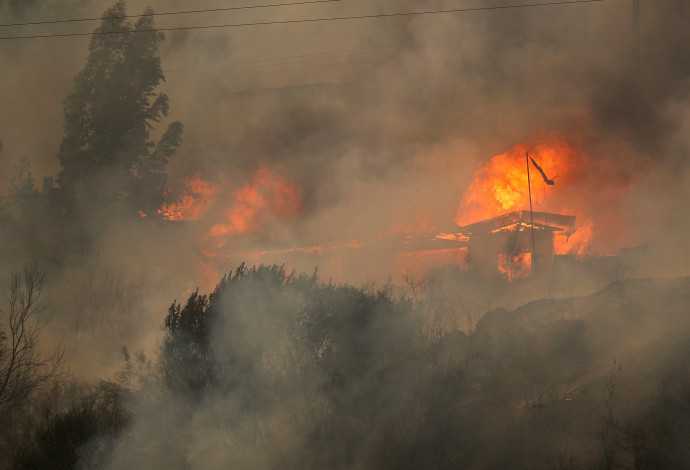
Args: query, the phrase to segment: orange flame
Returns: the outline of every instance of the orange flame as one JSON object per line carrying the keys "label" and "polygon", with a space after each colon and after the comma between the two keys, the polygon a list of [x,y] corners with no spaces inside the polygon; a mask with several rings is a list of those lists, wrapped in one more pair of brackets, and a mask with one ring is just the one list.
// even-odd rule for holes
{"label": "orange flame", "polygon": [[[497,216],[507,212],[529,208],[529,199],[526,172],[526,151],[535,159],[549,177],[555,179],[556,183],[555,187],[549,187],[549,193],[567,184],[576,163],[577,156],[573,151],[567,140],[560,136],[548,135],[534,145],[524,143],[515,146],[506,152],[495,156],[477,172],[473,181],[465,194],[460,208],[455,220],[460,225],[465,225]],[[531,166],[533,201],[539,202],[539,190],[543,185],[541,175]],[[540,202],[548,205],[550,197]],[[543,206],[537,210],[546,210]]]}
{"label": "orange flame", "polygon": [[[551,186],[545,184],[540,174],[530,162],[531,184],[534,211],[552,212],[576,216],[576,231],[568,237],[556,231],[554,242],[554,254],[575,254],[579,256],[593,255],[594,223],[586,212],[586,208],[578,206],[577,202],[583,199],[584,186],[579,185],[577,180],[585,174],[588,168],[587,162],[582,152],[576,150],[568,139],[556,134],[545,134],[536,142],[516,145],[506,152],[495,156],[477,171],[473,181],[464,196],[455,221],[461,226],[494,217],[512,211],[529,209],[529,194],[527,182],[527,173],[526,152],[542,167],[547,176],[555,180],[555,185]],[[528,268],[521,270],[529,274],[529,261],[522,260],[516,264],[525,264]],[[511,279],[521,277],[508,273],[499,267],[499,269]]]}
{"label": "orange flame", "polygon": [[574,254],[580,257],[590,255],[593,248],[592,242],[593,238],[593,230],[594,224],[591,219],[586,219],[583,223],[579,224],[578,230],[569,237],[561,236],[554,237],[554,254]]}
{"label": "orange flame", "polygon": [[508,281],[512,283],[515,280],[529,276],[531,271],[531,253],[516,254],[518,255],[506,254],[500,254],[498,258],[498,271],[507,277]]}
{"label": "orange flame", "polygon": [[185,191],[181,198],[176,202],[168,204],[166,202],[158,211],[162,218],[174,221],[192,221],[201,219],[214,202],[218,191],[218,187],[201,179],[198,173],[193,178],[185,180]]}
{"label": "orange flame", "polygon": [[220,250],[224,248],[227,237],[255,232],[270,218],[288,218],[300,212],[302,201],[301,194],[295,186],[282,175],[268,168],[262,168],[253,173],[249,182],[234,190],[225,190],[218,185],[202,180],[198,173],[191,178],[185,178],[183,193],[173,202],[166,202],[158,211],[162,218],[175,221],[195,221],[204,218],[212,207],[222,200],[221,195],[231,194],[229,206],[225,211],[215,211],[210,214],[216,217],[222,213],[221,220],[213,224],[203,238],[208,247],[203,250],[198,282],[207,287],[218,281],[220,259],[224,257]]}
{"label": "orange flame", "polygon": [[267,217],[275,217],[286,218],[297,214],[301,209],[302,198],[300,193],[294,185],[279,174],[272,172],[267,168],[261,168],[253,174],[251,181],[234,192],[234,203],[226,212],[225,222],[214,224],[206,235],[205,239],[215,241],[216,248],[223,246],[223,238],[230,236],[254,232],[259,228],[261,220]]}

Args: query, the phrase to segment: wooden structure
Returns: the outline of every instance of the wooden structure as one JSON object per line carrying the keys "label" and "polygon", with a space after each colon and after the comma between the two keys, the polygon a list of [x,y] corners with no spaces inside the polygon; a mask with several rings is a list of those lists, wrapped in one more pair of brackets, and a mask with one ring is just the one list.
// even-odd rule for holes
{"label": "wooden structure", "polygon": [[506,273],[511,278],[511,272],[516,269],[529,269],[525,275],[549,270],[553,262],[554,252],[554,235],[559,233],[568,237],[575,231],[575,216],[564,215],[544,212],[517,211],[461,227],[460,233],[468,238],[467,264],[468,269],[484,272],[490,275],[499,272]]}

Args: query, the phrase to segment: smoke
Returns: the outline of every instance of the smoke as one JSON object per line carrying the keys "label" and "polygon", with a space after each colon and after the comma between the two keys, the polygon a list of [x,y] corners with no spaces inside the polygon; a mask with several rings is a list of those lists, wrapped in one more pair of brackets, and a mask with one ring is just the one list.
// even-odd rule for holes
{"label": "smoke", "polygon": [[[286,264],[302,273],[318,268],[323,278],[359,284],[367,282],[406,284],[395,268],[395,252],[404,250],[404,236],[457,231],[454,218],[476,171],[493,156],[549,133],[565,136],[587,163],[577,168],[567,198],[578,203],[590,217],[604,247],[614,251],[630,245],[657,244],[664,246],[666,275],[685,273],[690,263],[690,247],[687,240],[690,173],[687,163],[690,141],[687,17],[681,3],[643,1],[637,54],[628,3],[611,2],[357,20],[166,32],[160,51],[166,81],[160,89],[170,97],[170,114],[155,130],[159,136],[171,120],[185,123],[184,144],[168,165],[169,187],[177,188],[196,175],[220,189],[210,209],[198,220],[175,224],[123,215],[118,208],[104,207],[98,219],[81,221],[89,235],[68,254],[49,205],[43,212],[8,219],[17,230],[4,236],[7,266],[38,257],[49,269],[46,303],[51,304],[51,335],[74,338],[71,360],[77,373],[90,377],[110,374],[120,364],[116,352],[123,343],[135,349],[157,350],[162,316],[171,299],[187,297],[198,285],[210,292],[220,276],[244,261]],[[29,155],[36,182],[60,172],[55,156],[63,133],[63,102],[88,54],[88,37],[0,41],[3,82],[0,91],[0,193],[8,195],[10,178],[22,155]],[[223,448],[237,436],[213,435],[214,419],[231,419],[237,404],[211,397],[192,409],[184,397],[153,387],[138,397],[132,434],[122,446],[129,451],[151,432],[175,444],[180,426],[193,442],[189,450],[205,469],[227,461],[230,452],[207,453],[208,448]],[[375,0],[157,17],[158,27],[272,21],[418,10],[419,3]],[[299,193],[299,211],[256,210],[251,230],[222,239],[222,249],[210,254],[209,229],[228,223],[228,214],[238,207],[236,194],[265,170]],[[99,16],[112,2],[101,0],[41,1],[0,3],[2,23],[45,19]],[[479,289],[448,310],[467,313],[465,321],[501,305],[512,307],[546,292],[542,285],[528,292],[495,293]],[[246,347],[271,341],[262,332],[283,313],[279,300],[242,306],[260,321]],[[93,30],[97,23],[0,28],[0,36]],[[139,14],[149,4],[157,13],[190,8],[185,1],[127,1],[128,14]],[[282,405],[259,416],[285,423],[303,395],[292,389]],[[213,342],[220,350],[233,333],[223,324],[215,330]],[[309,441],[300,433],[286,437],[285,449],[303,449]],[[178,458],[166,444],[149,468]],[[437,0],[425,3],[424,9],[460,8],[456,2]],[[241,6],[241,2],[208,1],[202,8]],[[453,298],[455,285],[473,283],[462,277],[440,297]],[[239,420],[232,433],[243,433],[248,423]],[[463,8],[486,6],[477,0],[462,3]]]}
{"label": "smoke", "polygon": [[[276,267],[262,268],[223,282],[210,300],[193,296],[182,306],[182,316],[161,348],[162,370],[143,370],[128,407],[133,417],[129,428],[116,442],[109,468],[147,468],[158,464],[178,468],[211,469],[233,464],[247,468],[376,468],[421,467],[434,463],[451,469],[461,464],[469,468],[512,465],[517,468],[549,468],[560,458],[589,469],[606,460],[657,459],[665,469],[670,455],[686,463],[684,420],[673,416],[683,408],[687,376],[684,304],[687,296],[688,278],[664,282],[618,279],[594,296],[543,299],[509,310],[453,305],[453,296],[433,284],[415,303],[391,298],[390,293],[319,284],[313,277],[292,278]],[[458,310],[482,315],[458,331]],[[631,441],[645,444],[640,454],[628,445]]]}
{"label": "smoke", "polygon": [[[687,21],[690,9],[681,2],[643,0],[637,50],[628,2],[607,2],[402,17],[167,32],[160,50],[171,114],[155,128],[159,136],[171,120],[185,123],[184,144],[168,165],[169,204],[182,201],[186,182],[196,177],[217,190],[199,218],[179,223],[124,214],[120,207],[103,207],[97,215],[66,229],[45,193],[39,203],[8,205],[2,210],[2,269],[37,258],[48,270],[44,295],[47,341],[62,340],[72,374],[89,380],[114,376],[121,367],[120,347],[146,352],[127,397],[128,427],[115,441],[110,468],[367,468],[409,467],[478,468],[588,466],[600,448],[625,461],[632,437],[654,435],[654,429],[671,429],[670,437],[688,435],[673,416],[681,415],[688,344],[678,332],[686,331],[687,279],[664,283],[627,279],[634,274],[686,275],[690,262],[687,208],[690,203],[690,94]],[[547,281],[526,279],[511,287],[450,268],[422,279],[402,276],[414,272],[415,257],[395,258],[415,236],[458,231],[454,221],[467,188],[490,157],[550,135],[562,136],[572,148],[574,167],[566,191],[549,202],[582,210],[602,252],[648,243],[655,269],[635,274],[612,258],[595,258],[573,271],[555,271]],[[55,158],[63,132],[63,102],[87,56],[88,37],[0,41],[3,77],[0,89],[0,192],[7,197],[15,166],[28,154],[36,182],[61,170]],[[243,262],[284,264],[300,273],[318,269],[324,284],[294,287],[261,279],[221,299],[207,334],[217,381],[200,393],[181,391],[163,379],[164,314],[172,300],[212,290],[221,276]],[[274,21],[401,11],[483,7],[483,2],[353,1],[155,18],[158,27]],[[98,17],[112,2],[104,0],[0,2],[1,23],[72,17]],[[69,23],[49,26],[0,27],[0,36],[93,30],[97,23]],[[190,8],[186,1],[128,1],[128,13],[137,14],[150,4],[157,13]],[[359,285],[393,284],[382,292],[329,285],[327,279]],[[241,6],[245,3],[212,0],[198,8]],[[316,345],[316,327],[335,335]],[[622,374],[609,365],[623,357]],[[357,323],[362,311],[370,315],[368,324]],[[228,236],[208,237],[221,227]],[[683,450],[670,446],[680,462]]]}
{"label": "smoke", "polygon": [[[169,31],[160,51],[167,80],[162,90],[171,97],[171,119],[180,119],[186,126],[184,147],[168,166],[171,182],[199,173],[209,179],[221,174],[238,187],[260,166],[283,165],[303,191],[304,213],[294,226],[295,245],[334,240],[333,217],[347,219],[365,211],[378,221],[358,220],[343,238],[371,238],[409,221],[409,204],[427,226],[448,226],[478,163],[542,132],[577,128],[593,163],[589,176],[624,179],[643,170],[672,179],[678,173],[665,167],[681,160],[676,151],[665,148],[675,135],[684,135],[668,109],[682,109],[685,71],[677,56],[683,49],[684,28],[673,27],[679,20],[673,5],[642,5],[639,62],[634,62],[630,13],[623,5],[595,4],[485,11],[411,17],[190,31]],[[2,47],[6,60],[19,59],[4,91],[10,104],[3,114],[5,153],[4,166],[21,154],[30,154],[38,180],[57,171],[54,155],[61,132],[61,102],[86,54],[86,39],[66,38],[52,41],[49,55],[46,40],[5,41]],[[392,10],[389,4],[337,3],[155,18],[159,26],[283,20],[310,17],[344,16]],[[62,17],[76,10],[36,1],[19,12],[15,3],[5,6],[8,17]],[[84,16],[98,16],[108,2],[78,2]],[[154,11],[174,11],[175,4],[153,4]],[[130,1],[127,11],[136,15],[145,5]],[[375,200],[377,206],[361,212],[362,199]],[[431,10],[454,6],[438,1],[425,7]],[[413,3],[395,5],[395,12],[417,8]],[[23,115],[46,120],[34,126]],[[42,128],[39,138],[28,138],[35,127]],[[18,92],[26,84],[27,75],[32,93]],[[406,199],[399,189],[415,186]],[[60,31],[75,29],[76,25],[62,25]]]}

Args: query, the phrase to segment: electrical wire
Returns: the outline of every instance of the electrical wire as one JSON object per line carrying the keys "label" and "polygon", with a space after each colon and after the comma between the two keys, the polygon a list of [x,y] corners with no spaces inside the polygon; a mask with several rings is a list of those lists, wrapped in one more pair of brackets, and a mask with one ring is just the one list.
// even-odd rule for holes
{"label": "electrical wire", "polygon": [[603,2],[607,0],[563,0],[563,1],[484,7],[450,9],[409,12],[388,13],[319,18],[253,22],[247,23],[237,23],[213,25],[203,25],[145,29],[125,31],[98,31],[79,33],[68,33],[46,34],[0,37],[0,41],[24,39],[68,37],[100,35],[176,31],[200,30],[239,27],[261,26],[266,25],[309,23],[332,21],[354,20],[397,17],[467,12],[524,8],[547,6],[555,6]]}
{"label": "electrical wire", "polygon": [[14,27],[36,25],[58,24],[82,22],[97,21],[114,18],[117,19],[124,19],[146,17],[166,16],[192,14],[231,11],[266,8],[314,4],[340,2],[344,0],[305,0],[291,3],[279,3],[243,6],[208,9],[178,11],[157,13],[145,13],[141,15],[127,15],[107,17],[94,17],[71,19],[38,21],[19,23],[14,23],[0,24],[0,27]]}

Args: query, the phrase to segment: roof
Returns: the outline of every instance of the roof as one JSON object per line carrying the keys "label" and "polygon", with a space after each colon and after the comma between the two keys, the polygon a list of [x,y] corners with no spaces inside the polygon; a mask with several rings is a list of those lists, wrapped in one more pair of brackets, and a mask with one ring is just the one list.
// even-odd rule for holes
{"label": "roof", "polygon": [[461,227],[459,232],[465,235],[484,233],[489,233],[508,228],[515,225],[530,226],[544,230],[557,231],[563,231],[567,235],[572,234],[575,230],[575,216],[543,212],[533,212],[530,216],[530,211],[521,210],[512,212],[489,219]]}

